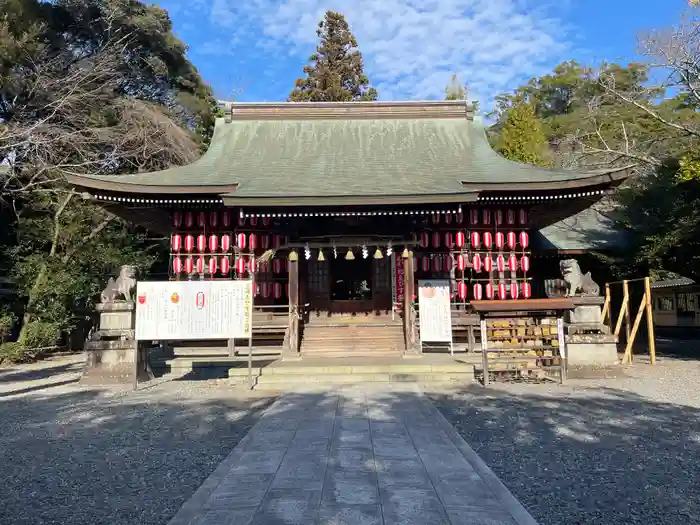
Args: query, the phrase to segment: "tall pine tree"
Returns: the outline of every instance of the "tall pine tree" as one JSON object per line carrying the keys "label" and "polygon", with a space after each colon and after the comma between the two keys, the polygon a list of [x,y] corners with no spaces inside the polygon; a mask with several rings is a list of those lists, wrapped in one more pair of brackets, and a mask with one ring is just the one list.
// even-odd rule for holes
{"label": "tall pine tree", "polygon": [[459,82],[456,74],[453,74],[449,83],[445,90],[445,100],[466,100],[467,92],[467,87]]}
{"label": "tall pine tree", "polygon": [[320,42],[310,60],[311,64],[304,67],[305,78],[298,79],[293,90],[288,97],[288,101],[297,102],[354,101],[375,101],[378,97],[377,89],[370,87],[368,78],[364,73],[363,60],[356,40],[342,14],[328,10],[318,26],[317,32]]}
{"label": "tall pine tree", "polygon": [[505,121],[501,128],[494,148],[506,158],[514,161],[541,166],[546,166],[550,164],[548,143],[545,133],[532,105],[521,98],[517,98],[505,114]]}

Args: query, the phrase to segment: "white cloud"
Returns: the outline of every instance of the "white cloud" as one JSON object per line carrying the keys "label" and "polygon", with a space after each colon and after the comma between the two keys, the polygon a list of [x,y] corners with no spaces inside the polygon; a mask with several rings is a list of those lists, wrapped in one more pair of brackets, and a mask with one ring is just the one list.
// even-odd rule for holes
{"label": "white cloud", "polygon": [[251,35],[257,35],[256,45],[261,50],[278,52],[306,58],[317,44],[316,25],[328,8],[345,14],[365,59],[365,69],[372,82],[379,90],[382,99],[440,99],[453,72],[470,87],[470,97],[487,102],[500,92],[516,87],[524,80],[547,71],[566,55],[569,47],[566,27],[562,19],[567,0],[559,1],[556,6],[542,7],[543,0],[303,0],[211,0],[210,11],[211,21],[231,31],[245,30],[248,42]]}

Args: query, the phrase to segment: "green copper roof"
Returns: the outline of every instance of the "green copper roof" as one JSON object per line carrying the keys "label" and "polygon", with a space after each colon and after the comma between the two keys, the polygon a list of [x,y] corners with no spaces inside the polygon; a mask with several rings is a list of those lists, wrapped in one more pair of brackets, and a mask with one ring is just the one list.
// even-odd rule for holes
{"label": "green copper roof", "polygon": [[336,117],[332,118],[296,118],[278,114],[276,118],[236,118],[235,107],[232,120],[218,119],[209,150],[198,160],[190,165],[152,173],[118,176],[96,176],[72,177],[70,181],[77,185],[115,190],[114,185],[119,184],[118,192],[172,193],[179,190],[194,193],[193,187],[239,202],[270,199],[351,197],[356,200],[386,196],[403,197],[413,196],[419,202],[432,196],[455,199],[484,190],[514,191],[525,185],[545,185],[531,188],[537,190],[577,182],[604,183],[602,172],[590,173],[543,169],[506,160],[491,149],[482,123],[463,116],[459,118],[442,116],[410,118],[397,118],[385,113],[379,118]]}

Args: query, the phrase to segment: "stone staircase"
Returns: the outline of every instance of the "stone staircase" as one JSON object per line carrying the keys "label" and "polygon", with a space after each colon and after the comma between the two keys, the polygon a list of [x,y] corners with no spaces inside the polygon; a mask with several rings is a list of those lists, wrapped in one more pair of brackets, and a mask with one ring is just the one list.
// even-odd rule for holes
{"label": "stone staircase", "polygon": [[[282,392],[288,391],[327,390],[337,387],[383,385],[394,383],[414,383],[427,386],[444,385],[467,385],[475,382],[474,358],[451,358],[441,355],[439,359],[428,356],[414,359],[394,358],[361,358],[305,359],[296,362],[278,361],[265,366],[256,365],[253,369],[252,378],[255,390]],[[249,381],[247,363],[242,362],[229,369],[229,376],[234,384],[246,387]]]}
{"label": "stone staircase", "polygon": [[302,333],[300,350],[302,358],[336,358],[359,357],[397,357],[403,355],[405,347],[402,319],[398,315],[393,319],[388,315],[353,315],[349,314],[341,315],[336,314],[329,317],[320,317],[312,318],[304,324]]}

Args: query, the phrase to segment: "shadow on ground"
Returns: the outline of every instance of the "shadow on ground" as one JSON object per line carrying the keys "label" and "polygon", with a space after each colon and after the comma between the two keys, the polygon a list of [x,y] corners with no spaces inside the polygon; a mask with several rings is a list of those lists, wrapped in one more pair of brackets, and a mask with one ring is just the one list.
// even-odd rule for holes
{"label": "shadow on ground", "polygon": [[[0,463],[4,475],[0,488],[0,522],[4,525],[47,523],[82,525],[164,525],[245,434],[275,397],[252,398],[223,389],[217,395],[194,393],[186,388],[169,390],[163,385],[140,392],[105,395],[102,391],[73,388],[63,393],[11,397],[0,400]],[[533,387],[531,391],[515,394],[499,388],[487,390],[475,385],[456,394],[432,393],[431,398],[446,417],[542,525],[616,525],[639,523],[660,525],[700,523],[700,412],[695,408],[659,403],[619,390],[574,389],[567,387]],[[286,406],[308,403],[310,395],[321,403],[325,394],[293,394]],[[401,407],[412,393],[388,393],[389,406]]]}
{"label": "shadow on ground", "polygon": [[599,525],[642,523],[649,524],[682,524],[700,523],[700,412],[695,408],[653,402],[628,392],[610,389],[561,390],[557,388],[516,394],[503,389],[473,387],[462,390],[458,395],[431,394],[431,399],[465,439],[542,525],[578,524]]}

